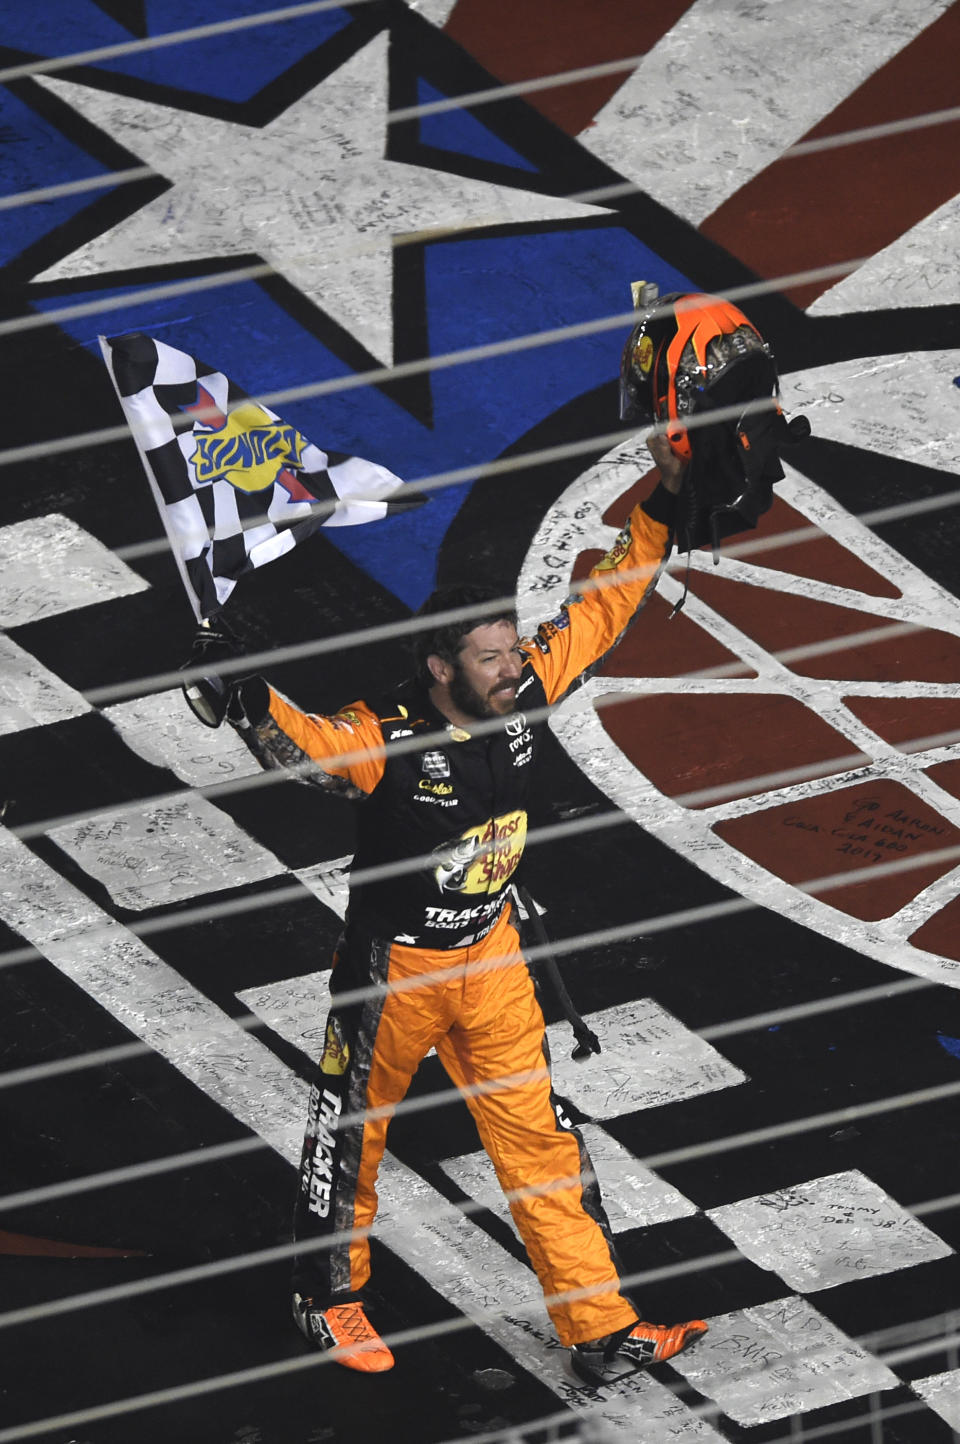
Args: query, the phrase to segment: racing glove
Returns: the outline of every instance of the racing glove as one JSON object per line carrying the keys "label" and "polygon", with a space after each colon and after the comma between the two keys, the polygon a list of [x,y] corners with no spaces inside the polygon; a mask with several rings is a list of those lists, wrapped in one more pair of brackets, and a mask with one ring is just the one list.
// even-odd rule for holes
{"label": "racing glove", "polygon": [[219,617],[198,626],[190,655],[182,670],[188,674],[182,687],[185,699],[199,721],[210,728],[219,727],[227,715],[235,725],[241,726],[258,720],[268,711],[269,695],[266,683],[259,677],[239,675],[235,667],[225,668],[225,663],[234,663],[245,655],[241,641],[224,620]]}

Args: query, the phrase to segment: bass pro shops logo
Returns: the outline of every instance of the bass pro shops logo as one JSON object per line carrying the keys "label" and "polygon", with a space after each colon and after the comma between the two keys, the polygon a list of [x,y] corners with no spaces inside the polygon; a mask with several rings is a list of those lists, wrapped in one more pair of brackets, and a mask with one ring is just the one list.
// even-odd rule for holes
{"label": "bass pro shops logo", "polygon": [[322,1073],[329,1076],[342,1076],[348,1066],[350,1057],[350,1050],[337,1017],[332,1017],[327,1021],[325,1044],[319,1067]]}
{"label": "bass pro shops logo", "polygon": [[527,816],[524,810],[516,810],[469,829],[453,844],[446,844],[434,853],[437,863],[433,876],[441,891],[471,894],[499,892],[516,869],[522,856],[527,830]]}

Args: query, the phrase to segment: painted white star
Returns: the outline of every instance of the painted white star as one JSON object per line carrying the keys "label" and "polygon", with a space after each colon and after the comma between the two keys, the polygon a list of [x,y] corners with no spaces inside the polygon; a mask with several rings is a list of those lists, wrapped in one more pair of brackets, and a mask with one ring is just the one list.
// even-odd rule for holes
{"label": "painted white star", "polygon": [[392,294],[392,237],[447,226],[577,218],[604,213],[598,208],[384,159],[387,108],[387,33],[382,33],[313,90],[262,129],[217,120],[51,78],[37,77],[46,87],[175,184],[167,192],[37,277],[47,281],[159,263],[255,253],[264,259],[357,338],[380,361],[393,361]]}

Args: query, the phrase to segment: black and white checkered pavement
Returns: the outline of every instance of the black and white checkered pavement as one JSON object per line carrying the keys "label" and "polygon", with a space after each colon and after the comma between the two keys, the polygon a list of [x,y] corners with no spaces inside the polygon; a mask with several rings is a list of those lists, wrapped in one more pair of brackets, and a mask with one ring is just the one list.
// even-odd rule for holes
{"label": "black and white checkered pavement", "polygon": [[[890,1408],[905,1432],[889,1438],[945,1438],[960,1427],[956,1245],[960,1226],[950,1114],[936,1102],[839,1119],[841,1109],[935,1085],[956,1063],[941,1043],[957,1025],[957,1001],[948,989],[732,1035],[716,1046],[701,1036],[712,1020],[754,1014],[778,1000],[770,958],[718,928],[679,940],[670,966],[656,965],[639,938],[626,963],[579,970],[604,1052],[584,1066],[570,1061],[567,1029],[551,1025],[556,1085],[585,1129],[627,1273],[640,1275],[643,1306],[656,1321],[699,1315],[710,1319],[709,1336],[674,1364],[594,1396],[571,1385],[491,1171],[460,1103],[399,1118],[382,1177],[379,1240],[516,1361],[575,1409],[596,1408],[623,1436],[642,1440],[803,1438],[798,1427],[842,1429],[873,1407]],[[2,528],[0,748],[13,802],[2,847],[1,921],[177,1070],[290,1161],[298,1155],[305,1077],[322,1035],[328,958],[343,910],[350,835],[316,820],[314,799],[295,787],[217,792],[217,784],[242,782],[254,766],[230,732],[201,729],[174,690],[94,709],[75,684],[50,621],[65,618],[109,636],[148,584],[75,523],[49,515]],[[787,963],[806,997],[881,980],[885,971],[790,929],[785,935],[799,955]],[[536,885],[549,913],[567,909],[562,858]],[[414,1085],[419,1098],[442,1082],[431,1058]],[[265,1025],[254,1035],[237,1021],[249,1012]],[[473,1200],[480,1208],[462,1215],[449,1200]],[[828,1122],[794,1130],[795,1121],[822,1115]],[[217,916],[220,903],[241,903],[244,910]],[[589,895],[580,909],[583,927],[592,923]]]}

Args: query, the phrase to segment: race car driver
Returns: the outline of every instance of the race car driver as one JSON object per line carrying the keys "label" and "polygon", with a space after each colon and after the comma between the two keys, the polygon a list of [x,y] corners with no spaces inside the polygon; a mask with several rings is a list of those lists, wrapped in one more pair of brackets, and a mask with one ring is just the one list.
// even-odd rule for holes
{"label": "race car driver", "polygon": [[365,1314],[362,1291],[370,1275],[369,1233],[378,1207],[375,1183],[391,1114],[431,1047],[466,1100],[544,1292],[548,1311],[576,1376],[595,1385],[673,1356],[706,1332],[700,1319],[665,1327],[644,1322],[621,1291],[611,1236],[585,1146],[552,1095],[543,1018],[511,917],[508,884],[523,851],[530,786],[545,725],[544,710],[584,680],[622,636],[653,589],[670,548],[670,526],[684,468],[663,437],[651,436],[647,443],[662,481],[630,519],[585,586],[530,640],[518,639],[516,615],[475,588],[435,593],[418,615],[437,620],[417,635],[418,678],[387,698],[358,701],[328,717],[304,713],[255,676],[230,687],[228,717],[264,766],[296,767],[300,778],[362,799],[346,929],[334,962],[325,1044],[311,1095],[295,1217],[296,1241],[313,1245],[297,1258],[293,1316],[307,1338],[349,1368],[373,1373],[392,1367],[393,1356]]}

